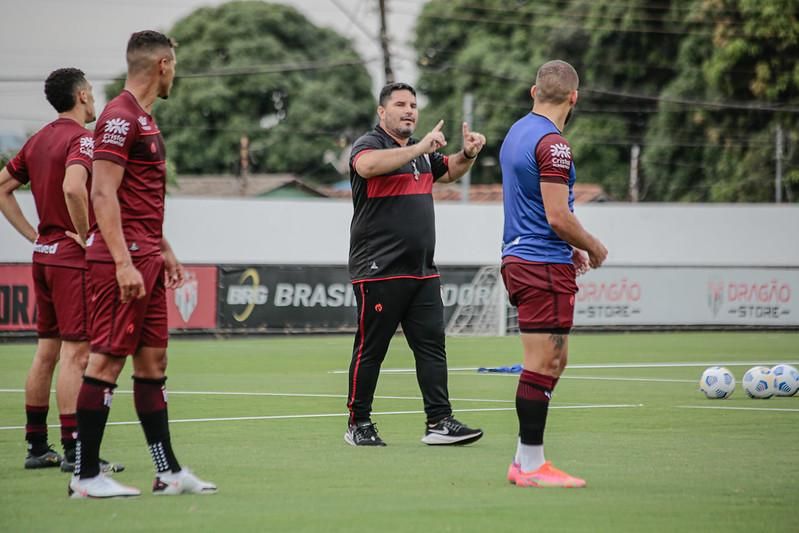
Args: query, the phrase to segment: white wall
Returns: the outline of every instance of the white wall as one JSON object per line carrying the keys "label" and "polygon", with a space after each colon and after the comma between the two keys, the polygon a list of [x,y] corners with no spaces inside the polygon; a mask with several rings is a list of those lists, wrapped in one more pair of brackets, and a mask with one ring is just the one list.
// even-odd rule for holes
{"label": "white wall", "polygon": [[[595,204],[577,206],[577,215],[587,229],[604,241],[610,252],[607,265],[700,266],[799,266],[799,205],[641,204]],[[165,232],[182,261],[188,263],[308,264],[347,264],[352,203],[347,200],[237,200],[170,197],[167,202]],[[500,205],[463,204],[442,202],[437,205],[437,262],[442,265],[491,264],[499,261],[502,227],[502,209]],[[30,262],[30,245],[0,216],[0,262]],[[31,220],[37,220],[30,193],[17,193],[20,203]]]}

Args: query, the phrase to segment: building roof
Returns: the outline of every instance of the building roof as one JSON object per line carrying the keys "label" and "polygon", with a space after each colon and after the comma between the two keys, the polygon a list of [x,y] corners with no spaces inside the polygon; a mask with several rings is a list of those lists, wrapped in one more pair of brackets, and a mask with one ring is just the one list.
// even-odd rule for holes
{"label": "building roof", "polygon": [[[469,201],[475,203],[501,203],[503,199],[502,184],[475,184],[470,186],[469,195]],[[577,183],[574,187],[575,203],[603,202],[609,201],[610,197],[599,184]],[[433,188],[433,196],[435,201],[447,201],[460,202],[462,198],[461,184],[435,184]],[[324,191],[328,196],[338,198],[351,198],[351,190],[331,187],[321,187],[320,190]]]}
{"label": "building roof", "polygon": [[287,197],[328,197],[325,193],[313,186],[309,185],[293,174],[261,174],[248,176],[246,183],[239,176],[201,175],[182,175],[177,178],[177,186],[168,186],[169,192],[176,195],[187,196],[244,197],[268,197],[272,196]]}
{"label": "building roof", "polygon": [[[239,176],[201,175],[185,175],[177,177],[177,186],[168,186],[170,194],[182,196],[253,197],[334,198],[351,199],[351,192],[346,181],[326,186],[318,186],[307,183],[293,174],[261,174],[249,176],[245,185]],[[501,203],[503,197],[502,184],[472,184],[469,193],[469,201],[475,203]],[[599,184],[577,183],[574,187],[575,203],[607,202],[611,199]],[[461,184],[435,184],[433,188],[433,196],[436,201],[447,201],[460,202],[462,198]]]}

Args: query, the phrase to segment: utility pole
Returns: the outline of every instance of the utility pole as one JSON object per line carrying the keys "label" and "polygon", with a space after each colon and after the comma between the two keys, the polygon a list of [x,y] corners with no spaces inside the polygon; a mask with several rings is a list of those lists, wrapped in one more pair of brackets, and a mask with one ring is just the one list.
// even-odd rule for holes
{"label": "utility pole", "polygon": [[241,136],[240,141],[240,196],[246,196],[248,189],[249,167],[249,139],[246,133]]}
{"label": "utility pole", "polygon": [[634,144],[631,149],[630,171],[629,180],[629,196],[631,202],[636,203],[639,201],[639,165],[640,147],[638,144]]}
{"label": "utility pole", "polygon": [[395,79],[391,64],[391,60],[388,39],[388,33],[386,21],[386,11],[385,0],[378,0],[379,4],[380,18],[380,41],[382,50],[386,84],[394,83]]}
{"label": "utility pole", "polygon": [[[468,92],[463,95],[463,120],[469,124],[470,128],[472,127],[473,117],[474,98],[472,93]],[[462,203],[469,203],[470,183],[470,170],[468,170],[461,178],[461,198]]]}
{"label": "utility pole", "polygon": [[782,175],[783,141],[784,143],[782,125],[778,123],[776,131],[775,148],[775,157],[776,161],[775,176],[775,203],[782,203]]}

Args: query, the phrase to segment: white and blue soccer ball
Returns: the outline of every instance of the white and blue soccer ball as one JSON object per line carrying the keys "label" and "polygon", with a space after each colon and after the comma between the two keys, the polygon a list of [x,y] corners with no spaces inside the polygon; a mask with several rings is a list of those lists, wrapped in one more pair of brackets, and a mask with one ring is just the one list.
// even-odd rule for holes
{"label": "white and blue soccer ball", "polygon": [[775,396],[794,396],[799,390],[799,371],[793,366],[786,364],[779,364],[771,368],[771,372],[774,378],[775,392]]}
{"label": "white and blue soccer ball", "polygon": [[742,381],[742,385],[746,393],[750,398],[761,399],[767,399],[772,397],[775,391],[774,378],[769,368],[764,366],[756,366],[748,370],[744,375]]}
{"label": "white and blue soccer ball", "polygon": [[718,366],[714,366],[706,369],[703,373],[700,380],[700,389],[709,399],[722,399],[727,398],[732,394],[735,389],[735,379],[732,373],[726,368]]}

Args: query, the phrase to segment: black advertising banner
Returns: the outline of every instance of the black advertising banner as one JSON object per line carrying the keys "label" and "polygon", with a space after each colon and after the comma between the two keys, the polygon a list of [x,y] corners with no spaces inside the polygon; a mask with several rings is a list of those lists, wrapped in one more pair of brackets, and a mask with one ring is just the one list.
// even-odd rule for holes
{"label": "black advertising banner", "polygon": [[[298,333],[355,331],[356,325],[356,301],[346,266],[264,265],[224,265],[219,268],[219,328],[225,330],[247,330],[253,332],[285,332]],[[442,299],[445,305],[445,324],[458,303],[473,298],[474,290],[471,283],[478,267],[442,268]]]}

